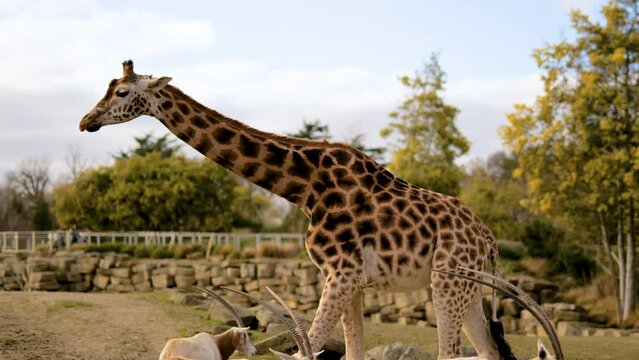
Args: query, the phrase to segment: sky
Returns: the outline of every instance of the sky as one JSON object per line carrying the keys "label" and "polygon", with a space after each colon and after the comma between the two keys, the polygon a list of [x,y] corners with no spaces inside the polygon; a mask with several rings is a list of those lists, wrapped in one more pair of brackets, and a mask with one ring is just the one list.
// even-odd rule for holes
{"label": "sky", "polygon": [[[318,120],[329,125],[333,140],[342,141],[364,133],[367,145],[389,145],[378,133],[390,122],[388,115],[409,95],[397,78],[420,70],[433,52],[439,53],[441,66],[448,75],[444,101],[459,108],[458,127],[471,143],[470,153],[460,161],[486,157],[503,148],[497,132],[515,103],[532,103],[542,90],[539,71],[531,54],[534,49],[572,36],[569,13],[572,8],[596,17],[604,1],[592,0],[377,1],[328,0],[320,1],[183,1],[0,0],[0,178],[29,158],[48,161],[55,176],[62,178],[67,170],[65,159],[73,148],[92,164],[110,163],[113,153],[133,147],[135,137],[152,132],[159,137],[169,131],[151,117],[142,117],[125,124],[105,127],[95,133],[79,133],[78,123],[103,95],[110,80],[121,76],[121,62],[126,59],[134,59],[136,73],[173,77],[172,84],[207,106],[258,129],[278,133],[291,133],[301,128],[302,120]],[[187,150],[187,155],[197,157],[197,153]]]}

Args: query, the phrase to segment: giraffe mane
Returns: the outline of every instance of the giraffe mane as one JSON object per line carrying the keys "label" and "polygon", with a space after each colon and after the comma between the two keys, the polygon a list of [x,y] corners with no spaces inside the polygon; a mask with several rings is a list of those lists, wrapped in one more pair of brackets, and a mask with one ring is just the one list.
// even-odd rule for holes
{"label": "giraffe mane", "polygon": [[168,84],[165,88],[173,94],[196,110],[204,112],[218,118],[222,118],[226,121],[228,125],[239,131],[243,131],[261,139],[270,139],[279,142],[295,145],[329,148],[340,148],[355,152],[367,157],[367,155],[350,145],[338,142],[331,142],[324,140],[314,140],[276,134],[259,130],[234,119],[225,116],[220,113],[201,104],[175,86]]}

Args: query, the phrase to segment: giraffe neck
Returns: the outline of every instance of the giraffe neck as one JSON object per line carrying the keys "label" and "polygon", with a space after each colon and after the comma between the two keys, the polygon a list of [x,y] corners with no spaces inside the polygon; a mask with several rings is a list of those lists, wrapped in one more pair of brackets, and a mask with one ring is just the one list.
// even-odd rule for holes
{"label": "giraffe neck", "polygon": [[322,143],[270,134],[251,128],[202,105],[171,85],[168,85],[156,95],[155,102],[151,108],[151,115],[157,118],[176,136],[210,159],[232,172],[265,189],[286,199],[310,215],[310,211],[306,201],[311,192],[310,182],[316,170],[314,165],[300,149],[308,142],[317,145]]}

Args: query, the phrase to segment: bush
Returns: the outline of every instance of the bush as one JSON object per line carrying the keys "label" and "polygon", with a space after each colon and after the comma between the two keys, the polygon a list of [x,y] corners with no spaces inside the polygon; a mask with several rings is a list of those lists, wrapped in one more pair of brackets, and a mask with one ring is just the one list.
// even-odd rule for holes
{"label": "bush", "polygon": [[172,250],[165,247],[156,247],[151,253],[151,258],[156,259],[160,259],[171,258],[175,255],[174,254]]}
{"label": "bush", "polygon": [[564,234],[562,230],[553,226],[548,220],[536,219],[525,227],[521,241],[526,247],[530,256],[537,257],[549,258],[555,255],[558,250],[560,244],[564,239]]}
{"label": "bush", "polygon": [[278,247],[276,243],[269,241],[265,242],[261,242],[257,248],[257,257],[276,258],[282,258],[282,253],[280,247]]}
{"label": "bush", "polygon": [[153,248],[152,246],[146,245],[140,245],[136,246],[133,252],[133,256],[136,258],[149,258],[151,255]]}
{"label": "bush", "polygon": [[521,259],[526,253],[526,248],[524,244],[520,242],[512,241],[498,241],[497,245],[500,258],[515,260]]}
{"label": "bush", "polygon": [[[232,253],[235,251],[235,247],[233,245],[227,244],[222,244],[224,245],[220,245],[217,249],[217,254],[218,254],[224,258],[226,258]],[[239,252],[238,254],[238,259],[239,257]]]}
{"label": "bush", "polygon": [[244,248],[241,253],[240,256],[241,259],[251,259],[256,257],[257,251],[256,247],[252,246],[250,246]]}

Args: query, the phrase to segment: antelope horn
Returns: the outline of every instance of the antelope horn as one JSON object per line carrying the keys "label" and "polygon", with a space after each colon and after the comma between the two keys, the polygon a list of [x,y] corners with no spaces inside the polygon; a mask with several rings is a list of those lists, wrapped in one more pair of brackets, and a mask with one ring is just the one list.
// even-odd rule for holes
{"label": "antelope horn", "polygon": [[433,269],[432,271],[464,278],[484,285],[500,291],[514,300],[529,311],[539,321],[551,342],[552,348],[557,360],[564,360],[563,354],[558,337],[551,323],[546,314],[540,306],[522,290],[503,279],[491,274],[463,267],[459,267],[458,269],[485,276],[498,282],[494,283],[458,272],[446,270],[441,270]]}
{"label": "antelope horn", "polygon": [[225,300],[223,298],[212,291],[198,286],[195,286],[196,289],[212,297],[220,302],[232,315],[238,326],[239,327],[241,328],[245,327],[241,318],[234,308]]}
{"label": "antelope horn", "polygon": [[267,285],[266,289],[284,308],[295,323],[297,331],[301,336],[302,340],[302,344],[305,348],[304,352],[311,358],[313,353],[312,347],[307,333],[302,323],[295,314],[289,306],[284,302],[282,298],[271,289]]}
{"label": "antelope horn", "polygon": [[[220,288],[243,296],[263,306],[279,318],[280,321],[285,325],[289,332],[292,336],[302,356],[311,359],[312,353],[306,353],[306,347],[304,341],[304,336],[300,334],[295,321],[291,318],[289,314],[283,314],[281,310],[268,302],[262,300],[252,296],[246,293],[225,287],[221,286]],[[306,334],[304,330],[302,334]]]}

